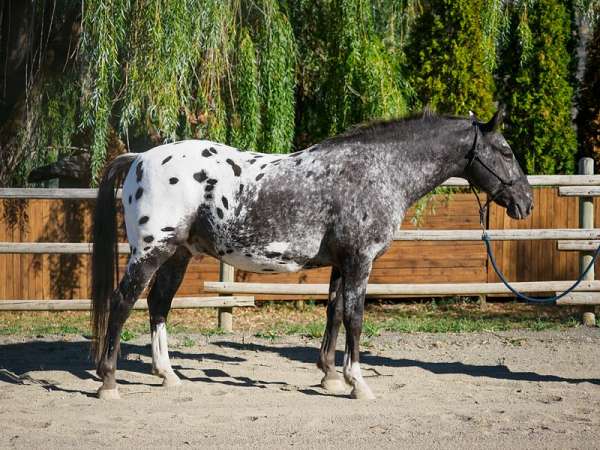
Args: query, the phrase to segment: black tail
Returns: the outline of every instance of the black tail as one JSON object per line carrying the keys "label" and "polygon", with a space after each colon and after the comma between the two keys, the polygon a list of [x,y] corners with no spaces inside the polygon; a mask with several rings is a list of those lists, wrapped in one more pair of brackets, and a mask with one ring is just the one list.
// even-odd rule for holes
{"label": "black tail", "polygon": [[98,363],[103,354],[110,310],[110,296],[115,287],[116,249],[117,245],[116,198],[117,181],[126,172],[137,155],[130,153],[117,156],[105,169],[98,191],[93,220],[92,286],[92,304],[91,317],[93,338],[91,351],[94,357],[95,362]]}

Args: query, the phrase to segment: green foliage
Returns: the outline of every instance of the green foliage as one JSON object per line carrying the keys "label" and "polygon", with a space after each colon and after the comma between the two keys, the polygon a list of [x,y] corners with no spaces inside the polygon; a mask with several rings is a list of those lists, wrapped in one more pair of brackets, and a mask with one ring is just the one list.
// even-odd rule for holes
{"label": "green foliage", "polygon": [[[592,156],[596,161],[596,166],[600,165],[600,23],[596,22],[594,28],[592,37],[587,45],[587,53],[586,66],[579,94],[578,103],[579,110],[577,118],[577,124],[578,136],[581,154],[585,156]],[[600,15],[600,6],[598,9],[598,15]]]}
{"label": "green foliage", "polygon": [[486,66],[486,57],[481,50],[483,38],[481,26],[481,12],[484,0],[436,0],[427,3],[423,13],[416,21],[407,46],[407,61],[410,72],[410,81],[417,93],[420,102],[439,112],[466,115],[470,109],[483,116],[489,116],[493,111],[493,102],[494,84],[489,62]]}
{"label": "green foliage", "polygon": [[501,96],[508,109],[507,128],[504,133],[524,168],[529,173],[551,174],[556,173],[571,173],[574,168],[574,159],[576,148],[575,134],[571,125],[571,108],[573,89],[569,83],[569,73],[570,57],[566,49],[570,34],[569,16],[564,6],[557,0],[538,0],[528,11],[527,25],[531,33],[531,49],[521,41],[522,11],[516,8],[512,13],[511,24],[512,37],[503,50],[503,64],[500,77],[502,81]]}
{"label": "green foliage", "polygon": [[239,41],[239,52],[233,75],[233,87],[237,102],[231,105],[230,131],[231,135],[229,141],[233,146],[244,149],[255,149],[260,128],[260,106],[258,88],[258,72],[255,48],[247,29],[242,29]]}
{"label": "green foliage", "polygon": [[48,150],[47,155],[43,158],[47,161],[54,161],[59,157],[57,156],[71,153],[72,147],[72,138],[76,134],[78,125],[79,103],[79,87],[77,81],[74,77],[67,75],[48,79],[44,88],[45,97],[43,101],[42,112],[42,122],[40,128],[42,132],[42,140],[46,145]]}
{"label": "green foliage", "polygon": [[84,4],[81,56],[87,68],[84,78],[85,91],[83,127],[92,131],[93,168],[96,175],[104,163],[108,128],[112,125],[125,141],[130,136],[148,138],[155,144],[186,138],[206,138],[264,151],[290,151],[293,139],[294,125],[295,48],[291,26],[275,0],[248,2],[237,0],[153,0],[147,1],[121,0],[114,2],[93,2]]}
{"label": "green foliage", "polygon": [[116,0],[108,2],[101,0],[89,0],[85,5],[82,23],[81,51],[85,58],[83,62],[84,67],[82,87],[82,99],[83,109],[82,126],[92,130],[92,137],[90,147],[92,158],[92,170],[94,174],[98,174],[104,162],[109,128],[109,120],[111,116],[114,95],[121,75],[119,53],[127,34],[128,0]]}
{"label": "green foliage", "polygon": [[[439,112],[465,114],[472,109],[484,118],[493,112],[494,83],[491,72],[497,71],[503,99],[510,105],[510,138],[530,172],[567,172],[572,170],[574,140],[568,116],[572,94],[574,59],[569,57],[578,36],[570,31],[575,13],[596,20],[598,0],[430,0],[284,0],[91,0],[82,2],[82,28],[78,49],[61,72],[41,71],[41,80],[28,91],[29,117],[19,133],[19,147],[32,149],[32,156],[16,171],[15,179],[22,183],[32,166],[50,162],[76,145],[90,148],[95,178],[100,173],[114,135],[135,152],[152,145],[188,138],[214,139],[247,149],[280,153],[306,146],[368,119],[397,117],[428,104]],[[589,109],[597,94],[580,98],[580,107]],[[56,8],[65,8],[66,3],[58,2]]]}
{"label": "green foliage", "polygon": [[[401,43],[411,19],[405,18],[398,26],[396,20],[402,13],[414,9],[414,1],[394,3],[378,0],[374,2],[366,0],[330,0],[319,2],[297,0],[290,2],[290,15],[298,45],[299,60],[297,96],[297,141],[299,146],[304,146],[344,130],[353,124],[376,118],[398,117],[406,113],[411,92],[399,69],[403,56]],[[376,5],[381,8],[375,18],[372,12]],[[389,16],[384,16],[383,11],[389,12]]]}
{"label": "green foliage", "polygon": [[120,337],[121,341],[126,342],[127,342],[135,338],[137,336],[136,335],[133,331],[126,329],[121,332]]}
{"label": "green foliage", "polygon": [[294,101],[296,50],[292,28],[287,18],[279,9],[275,0],[263,0],[260,8],[263,12],[260,22],[263,22],[259,29],[257,46],[259,50],[260,65],[259,74],[259,91],[262,102],[262,112],[261,117],[262,129],[259,146],[261,151],[271,153],[287,153],[291,151],[294,134]]}
{"label": "green foliage", "polygon": [[398,72],[379,37],[374,32],[374,24],[370,9],[370,2],[365,0],[337,0],[332,2],[330,26],[334,37],[331,41],[332,55],[327,96],[327,108],[330,117],[329,134],[334,134],[343,131],[351,125],[368,119],[401,116],[407,109],[405,100],[398,86],[396,78]]}

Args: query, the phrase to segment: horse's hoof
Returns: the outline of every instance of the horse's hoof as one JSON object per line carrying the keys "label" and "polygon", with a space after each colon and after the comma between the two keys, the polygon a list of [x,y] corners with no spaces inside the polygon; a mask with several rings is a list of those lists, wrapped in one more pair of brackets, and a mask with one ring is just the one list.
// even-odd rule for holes
{"label": "horse's hoof", "polygon": [[351,393],[351,398],[355,399],[364,400],[373,400],[376,398],[369,387],[365,385],[363,386],[359,385],[355,385]]}
{"label": "horse's hoof", "polygon": [[346,390],[346,386],[342,379],[338,378],[326,377],[322,377],[321,384],[322,388],[330,392],[335,393],[341,393]]}
{"label": "horse's hoof", "polygon": [[118,400],[121,398],[120,396],[117,388],[110,389],[106,389],[102,387],[98,389],[97,394],[98,398],[102,400]]}
{"label": "horse's hoof", "polygon": [[171,374],[166,376],[163,378],[162,386],[167,388],[179,386],[181,385],[181,380],[175,374]]}

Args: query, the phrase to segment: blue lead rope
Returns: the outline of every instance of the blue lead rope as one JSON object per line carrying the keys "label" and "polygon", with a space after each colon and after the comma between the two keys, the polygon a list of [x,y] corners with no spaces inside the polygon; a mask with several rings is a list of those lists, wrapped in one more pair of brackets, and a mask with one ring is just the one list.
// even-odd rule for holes
{"label": "blue lead rope", "polygon": [[519,292],[511,286],[497,266],[496,262],[491,249],[490,239],[484,229],[482,236],[482,239],[485,244],[488,256],[496,273],[505,286],[519,299],[527,303],[536,304],[555,305],[557,300],[565,296],[574,290],[580,283],[593,266],[600,252],[600,245],[595,251],[591,261],[575,282],[575,283],[562,293],[551,297],[531,297]]}

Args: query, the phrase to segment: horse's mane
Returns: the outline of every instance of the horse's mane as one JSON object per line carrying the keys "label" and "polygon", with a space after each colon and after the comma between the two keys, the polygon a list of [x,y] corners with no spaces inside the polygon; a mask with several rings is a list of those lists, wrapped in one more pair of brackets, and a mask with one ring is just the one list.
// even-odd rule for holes
{"label": "horse's mane", "polygon": [[332,144],[350,143],[354,141],[359,141],[361,142],[379,140],[386,140],[386,138],[396,138],[400,137],[408,132],[416,126],[429,125],[444,120],[449,120],[465,119],[464,117],[449,115],[439,115],[428,109],[422,111],[410,114],[401,118],[379,120],[375,120],[366,122],[352,126],[346,131],[338,135],[328,138],[318,145],[325,146]]}

